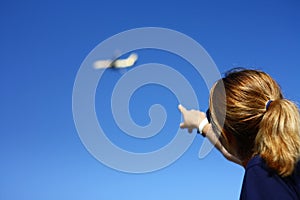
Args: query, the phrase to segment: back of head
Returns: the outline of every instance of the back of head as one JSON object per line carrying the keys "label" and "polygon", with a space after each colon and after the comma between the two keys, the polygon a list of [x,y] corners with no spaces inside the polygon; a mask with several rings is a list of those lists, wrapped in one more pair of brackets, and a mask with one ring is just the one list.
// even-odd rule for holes
{"label": "back of head", "polygon": [[[237,155],[242,160],[248,159],[255,154],[259,154],[266,162],[269,167],[273,169],[282,176],[290,175],[293,171],[300,157],[300,120],[299,111],[296,105],[292,102],[283,98],[279,85],[267,74],[263,72],[255,70],[239,70],[230,72],[223,79],[219,80],[211,90],[210,101],[210,108],[212,116],[214,122],[226,140],[229,133],[235,138],[237,145]],[[226,107],[220,112],[221,107]],[[265,105],[269,102],[268,106]]]}

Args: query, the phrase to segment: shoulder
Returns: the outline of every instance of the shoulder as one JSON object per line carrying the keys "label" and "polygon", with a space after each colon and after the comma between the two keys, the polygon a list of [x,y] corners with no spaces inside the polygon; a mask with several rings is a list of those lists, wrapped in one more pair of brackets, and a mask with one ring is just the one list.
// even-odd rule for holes
{"label": "shoulder", "polygon": [[[257,200],[262,199],[298,199],[297,194],[296,195],[300,182],[300,172],[298,172],[293,176],[287,178],[283,178],[278,175],[272,170],[267,167],[263,159],[258,156],[254,156],[249,162],[246,169],[243,182],[241,195],[241,199],[253,199]],[[294,171],[299,171],[299,168]]]}

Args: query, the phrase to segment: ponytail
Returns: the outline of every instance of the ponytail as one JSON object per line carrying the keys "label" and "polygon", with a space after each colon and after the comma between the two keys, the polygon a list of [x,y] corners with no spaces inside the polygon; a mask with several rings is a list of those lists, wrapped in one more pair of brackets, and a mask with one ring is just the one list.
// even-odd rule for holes
{"label": "ponytail", "polygon": [[255,139],[255,145],[254,149],[266,162],[269,167],[274,170],[280,175],[284,177],[292,174],[294,170],[296,165],[300,158],[300,118],[299,111],[296,105],[292,102],[288,100],[284,99],[279,99],[272,102],[266,109],[266,111],[259,125],[259,129],[257,135]]}

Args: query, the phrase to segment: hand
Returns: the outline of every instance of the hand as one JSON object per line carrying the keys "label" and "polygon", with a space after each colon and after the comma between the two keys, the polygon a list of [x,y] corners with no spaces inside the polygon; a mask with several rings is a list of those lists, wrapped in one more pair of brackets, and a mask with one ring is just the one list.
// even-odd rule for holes
{"label": "hand", "polygon": [[183,128],[187,128],[189,133],[192,133],[193,129],[198,129],[198,127],[200,124],[202,120],[206,118],[206,114],[197,110],[188,110],[184,107],[181,105],[179,105],[178,108],[180,112],[181,112],[183,116],[183,120],[185,120],[181,123],[180,124],[180,128],[185,129]]}
{"label": "hand", "polygon": [[[184,122],[180,123],[180,128],[185,129],[183,128],[187,128],[189,133],[193,133],[192,132],[195,127],[197,130],[202,120],[206,119],[206,114],[197,110],[188,110],[184,107],[181,105],[179,105],[178,108],[182,114],[183,116]],[[240,165],[242,165],[242,162],[237,158],[228,152],[225,148],[221,143],[219,139],[213,131],[212,127],[211,129],[211,124],[208,124],[204,127],[203,132],[205,135],[209,140],[227,159]]]}

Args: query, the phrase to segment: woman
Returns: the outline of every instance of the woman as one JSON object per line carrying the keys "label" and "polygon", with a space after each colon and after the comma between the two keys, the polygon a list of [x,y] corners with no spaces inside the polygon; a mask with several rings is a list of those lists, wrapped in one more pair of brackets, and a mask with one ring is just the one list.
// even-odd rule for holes
{"label": "woman", "polygon": [[180,125],[181,128],[186,128],[191,133],[193,129],[197,129],[202,135],[207,137],[227,159],[241,165],[245,168],[245,172],[240,199],[251,199],[255,200],[276,199],[286,200],[291,199],[300,199],[300,166],[299,162],[300,156],[300,120],[299,111],[296,105],[291,101],[284,99],[280,88],[276,82],[267,74],[261,71],[244,69],[242,70],[235,70],[230,72],[213,86],[210,93],[209,108],[206,113],[194,110],[186,110],[182,105],[178,105],[184,120]]}

